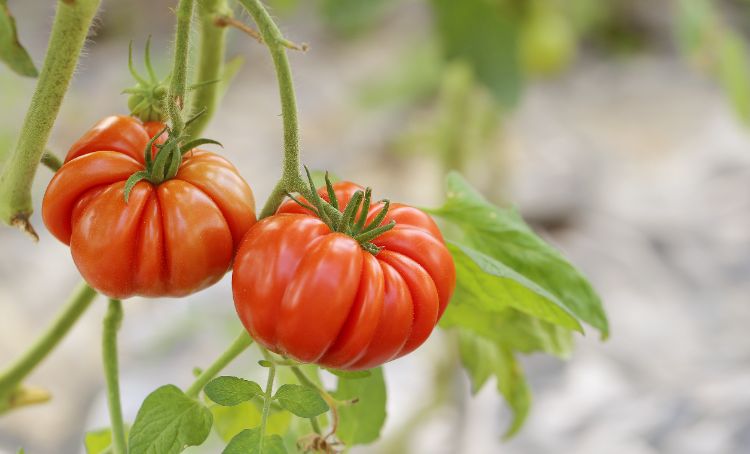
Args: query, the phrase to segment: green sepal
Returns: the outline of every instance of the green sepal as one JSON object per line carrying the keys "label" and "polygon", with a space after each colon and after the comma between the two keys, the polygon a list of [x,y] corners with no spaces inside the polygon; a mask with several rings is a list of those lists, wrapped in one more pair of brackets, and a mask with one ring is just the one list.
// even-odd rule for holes
{"label": "green sepal", "polygon": [[326,185],[327,192],[329,197],[329,202],[332,206],[338,210],[340,209],[337,198],[330,179],[328,171],[326,171],[324,177]]}
{"label": "green sepal", "polygon": [[365,192],[364,200],[361,212],[358,220],[353,229],[354,234],[358,233],[362,230],[364,226],[369,212],[371,201],[372,189],[368,187]]}
{"label": "green sepal", "polygon": [[363,199],[364,195],[363,191],[356,191],[353,195],[346,207],[338,224],[335,230],[346,233],[351,233],[351,225],[358,209]]}
{"label": "green sepal", "polygon": [[217,145],[223,148],[223,146],[220,142],[210,139],[204,138],[200,138],[191,141],[181,146],[181,152],[183,155],[187,152],[201,145],[208,144],[212,144]]}
{"label": "green sepal", "polygon": [[137,183],[143,180],[148,179],[149,175],[145,170],[141,171],[135,173],[130,176],[126,182],[124,189],[124,200],[127,205],[129,197],[132,190]]}

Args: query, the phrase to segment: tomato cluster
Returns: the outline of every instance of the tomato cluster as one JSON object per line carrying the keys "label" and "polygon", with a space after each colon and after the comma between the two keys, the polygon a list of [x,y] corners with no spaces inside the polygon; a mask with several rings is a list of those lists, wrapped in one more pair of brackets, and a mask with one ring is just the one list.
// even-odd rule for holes
{"label": "tomato cluster", "polygon": [[347,370],[371,368],[414,351],[428,338],[451,298],[456,278],[453,260],[434,221],[425,213],[408,205],[379,203],[361,205],[363,188],[348,181],[320,188],[316,199],[340,216],[349,212],[351,224],[337,229],[303,198],[285,201],[275,214],[256,223],[253,193],[232,164],[212,152],[196,149],[185,152],[175,177],[156,183],[146,180],[137,181],[126,197],[128,179],[150,165],[151,153],[157,155],[167,137],[157,137],[165,126],[160,122],[144,123],[132,117],[114,116],[103,119],[74,144],[46,191],[41,212],[46,226],[59,240],[69,245],[75,265],[90,285],[110,297],[151,296],[185,296],[217,282],[233,264],[233,291],[237,314],[251,335],[268,349],[297,360]]}

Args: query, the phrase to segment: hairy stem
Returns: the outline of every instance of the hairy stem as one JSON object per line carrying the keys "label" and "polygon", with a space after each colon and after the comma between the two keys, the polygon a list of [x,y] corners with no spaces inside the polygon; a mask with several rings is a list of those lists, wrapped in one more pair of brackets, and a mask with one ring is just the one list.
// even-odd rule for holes
{"label": "hairy stem", "polygon": [[211,380],[223,369],[251,345],[253,341],[250,337],[247,332],[243,330],[242,332],[220,357],[215,360],[212,364],[199,375],[191,386],[186,390],[186,394],[190,397],[196,398],[206,384]]}
{"label": "hairy stem", "polygon": [[261,347],[260,349],[266,360],[270,363],[268,369],[269,369],[268,378],[264,395],[264,401],[259,432],[260,436],[260,453],[262,454],[263,442],[265,435],[268,417],[270,412],[270,408],[273,396],[273,386],[276,370],[276,366],[271,356],[266,349]]}
{"label": "hairy stem", "polygon": [[184,127],[184,121],[181,114],[184,102],[187,85],[187,72],[188,66],[190,29],[193,12],[194,0],[180,0],[176,10],[177,24],[175,39],[174,59],[170,85],[167,100],[167,104],[166,109],[169,115],[172,125],[172,134],[178,138],[183,131]]}
{"label": "hairy stem", "polygon": [[297,109],[292,75],[286,52],[287,41],[283,36],[279,29],[260,0],[239,0],[242,5],[249,13],[258,26],[261,35],[269,50],[274,63],[280,93],[284,140],[284,153],[282,177],[280,183],[274,190],[261,214],[270,214],[276,209],[283,199],[283,191],[295,192],[304,187],[304,182],[300,173],[299,143]]}
{"label": "hairy stem", "polygon": [[59,0],[57,4],[57,9],[43,66],[16,145],[0,175],[0,219],[5,223],[19,228],[36,239],[36,234],[28,219],[33,211],[31,195],[31,186],[46,144],[74,71],[89,28],[100,3],[100,0],[78,0],[74,2]]}
{"label": "hairy stem", "polygon": [[0,374],[0,413],[8,398],[28,375],[49,353],[62,339],[90,305],[97,295],[95,291],[84,283],[81,283],[72,295],[62,310],[43,334],[33,343],[31,347],[2,372]]}
{"label": "hairy stem", "polygon": [[226,44],[226,27],[217,24],[216,19],[232,12],[227,6],[227,0],[198,0],[198,13],[200,20],[200,44],[196,82],[201,85],[194,89],[190,97],[190,113],[198,112],[205,108],[205,113],[185,128],[190,141],[199,137],[202,132],[210,121],[216,109],[220,88],[220,84],[216,82],[223,76]]}
{"label": "hairy stem", "polygon": [[110,299],[107,312],[103,322],[102,349],[103,362],[107,389],[107,395],[112,435],[112,454],[127,454],[119,385],[119,378],[117,344],[117,333],[121,325],[123,317],[122,301],[115,299]]}

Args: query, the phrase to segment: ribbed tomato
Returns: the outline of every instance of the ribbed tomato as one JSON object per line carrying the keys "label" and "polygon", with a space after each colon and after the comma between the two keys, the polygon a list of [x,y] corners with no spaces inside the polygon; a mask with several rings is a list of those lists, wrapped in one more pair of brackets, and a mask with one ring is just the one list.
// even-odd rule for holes
{"label": "ribbed tomato", "polygon": [[175,177],[156,185],[143,179],[134,186],[126,204],[124,197],[124,187],[127,179],[136,172],[144,170],[144,151],[150,139],[161,131],[164,125],[160,123],[142,123],[132,116],[110,116],[100,121],[71,147],[63,164],[51,181],[44,196],[42,211],[44,223],[55,237],[69,245],[74,262],[88,283],[103,294],[117,298],[135,296],[184,296],[217,282],[231,266],[233,254],[246,231],[256,222],[253,193],[232,164],[214,153],[197,149],[186,152]]}
{"label": "ribbed tomato", "polygon": [[[332,231],[322,220],[293,201],[286,201],[275,215],[260,221],[248,232],[237,253],[233,274],[233,290],[236,309],[244,325],[255,339],[269,349],[297,360],[345,370],[365,369],[377,366],[413,351],[427,339],[448,304],[455,285],[455,269],[452,258],[434,221],[422,211],[405,205],[392,204],[382,224],[396,221],[396,226],[371,241],[382,250],[375,255],[365,250],[352,236]],[[350,181],[334,184],[335,194],[340,207],[346,206],[355,192],[363,189]],[[368,209],[368,223],[383,209],[381,202]],[[324,187],[318,193],[327,199]]]}

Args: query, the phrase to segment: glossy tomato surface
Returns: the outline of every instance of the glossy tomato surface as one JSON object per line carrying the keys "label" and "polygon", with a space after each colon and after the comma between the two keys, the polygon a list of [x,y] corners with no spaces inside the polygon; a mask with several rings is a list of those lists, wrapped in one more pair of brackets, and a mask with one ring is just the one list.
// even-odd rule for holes
{"label": "glossy tomato surface", "polygon": [[[240,247],[234,264],[233,289],[236,309],[244,325],[256,340],[271,350],[298,360],[344,370],[368,369],[397,358],[414,350],[428,338],[449,301],[455,286],[455,266],[435,222],[423,211],[404,205],[393,203],[383,223],[397,221],[394,228],[372,241],[382,249],[376,256],[364,250],[357,241],[345,234],[334,232],[312,213],[289,200],[279,208],[277,214],[258,222],[247,234]],[[335,194],[342,208],[361,187],[348,181],[334,184]],[[368,222],[376,216],[383,206],[378,202],[368,212]],[[326,191],[322,189],[318,192],[327,199]]]}
{"label": "glossy tomato surface", "polygon": [[111,116],[100,121],[71,147],[62,166],[50,182],[43,200],[42,213],[44,223],[53,235],[70,247],[73,259],[81,274],[92,287],[109,297],[124,298],[136,295],[153,297],[187,295],[213,284],[221,278],[231,266],[233,254],[246,231],[256,222],[253,192],[232,164],[214,153],[197,149],[185,153],[176,177],[157,185],[144,180],[135,185],[126,204],[124,200],[124,183],[133,173],[144,169],[144,151],[150,139],[162,130],[163,124],[142,122],[129,116]]}

